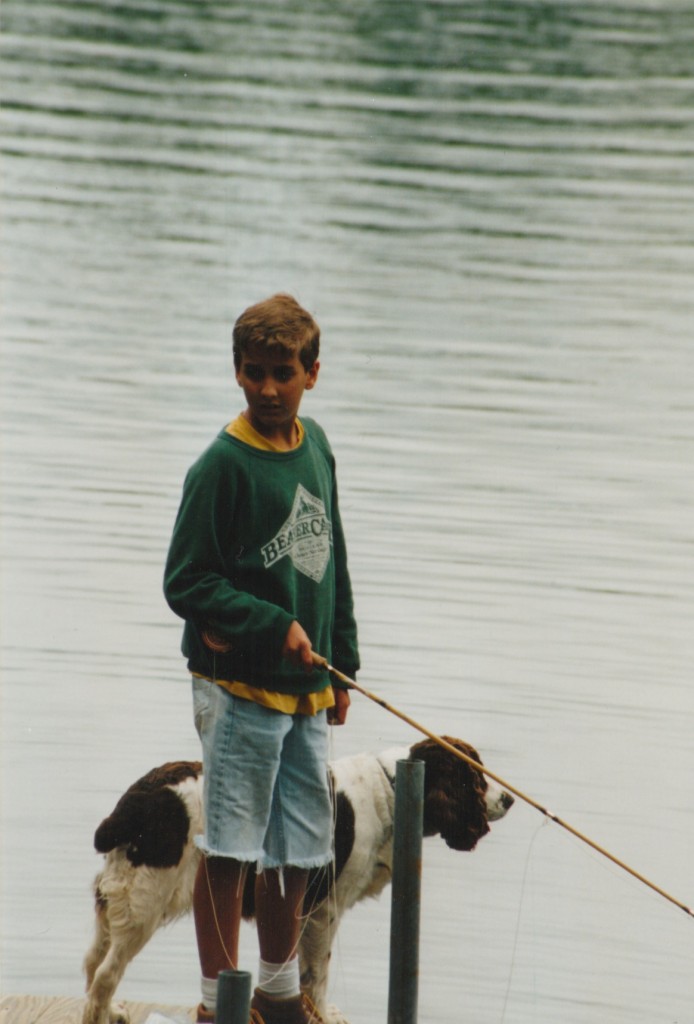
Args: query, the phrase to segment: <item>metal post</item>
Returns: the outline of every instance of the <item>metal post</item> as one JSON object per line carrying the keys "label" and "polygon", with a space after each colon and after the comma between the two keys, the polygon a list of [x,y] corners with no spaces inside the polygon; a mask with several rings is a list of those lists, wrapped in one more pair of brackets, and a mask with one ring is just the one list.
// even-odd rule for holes
{"label": "metal post", "polygon": [[250,1015],[251,983],[251,974],[245,971],[230,970],[220,971],[218,978],[218,987],[215,1017],[217,1024],[248,1024]]}
{"label": "metal post", "polygon": [[390,950],[390,968],[388,1014],[388,1024],[417,1024],[417,1008],[419,960],[419,942],[424,774],[424,762],[401,760],[396,767]]}

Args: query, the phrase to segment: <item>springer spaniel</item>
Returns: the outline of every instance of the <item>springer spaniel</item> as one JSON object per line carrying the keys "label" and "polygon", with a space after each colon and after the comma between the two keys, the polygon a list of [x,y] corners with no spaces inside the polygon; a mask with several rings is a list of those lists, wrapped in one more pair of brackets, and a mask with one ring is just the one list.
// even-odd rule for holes
{"label": "springer spaniel", "polygon": [[[311,873],[304,909],[306,917],[299,950],[302,985],[325,1020],[333,1024],[348,1024],[338,1009],[326,1005],[329,961],[333,940],[343,913],[366,896],[377,896],[391,878],[395,772],[398,759],[419,759],[425,762],[423,835],[440,835],[451,849],[470,851],[489,830],[488,822],[501,818],[513,804],[513,797],[475,769],[434,742],[427,739],[409,748],[394,748],[377,755],[360,754],[331,762],[329,770],[335,800],[334,864]],[[106,855],[105,864],[95,881],[96,925],[94,941],[86,956],[87,998],[82,1024],[127,1024],[128,1016],[122,1005],[109,1005],[128,964],[158,928],[191,910],[193,885],[201,855],[192,838],[203,831],[202,768],[200,762],[173,762],[154,769],[127,789],[110,816],[100,824],[93,839],[97,851]],[[249,868],[244,895],[244,918],[253,917],[253,868]],[[443,738],[480,764],[479,754],[462,740]]]}

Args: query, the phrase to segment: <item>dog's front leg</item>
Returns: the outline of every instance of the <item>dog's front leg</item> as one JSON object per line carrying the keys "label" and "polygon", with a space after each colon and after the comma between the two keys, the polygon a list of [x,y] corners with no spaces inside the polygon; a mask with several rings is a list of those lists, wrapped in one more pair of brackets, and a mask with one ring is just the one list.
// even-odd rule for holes
{"label": "dog's front leg", "polygon": [[346,1020],[336,1008],[327,1006],[327,994],[332,942],[339,924],[340,912],[328,899],[311,913],[305,920],[299,946],[299,954],[302,990],[307,994],[324,1020],[330,1024],[347,1024]]}

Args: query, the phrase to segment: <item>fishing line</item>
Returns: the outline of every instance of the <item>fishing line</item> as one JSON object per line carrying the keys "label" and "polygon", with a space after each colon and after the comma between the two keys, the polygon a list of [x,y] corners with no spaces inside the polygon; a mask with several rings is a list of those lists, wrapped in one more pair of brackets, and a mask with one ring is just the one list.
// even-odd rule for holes
{"label": "fishing line", "polygon": [[694,918],[694,911],[688,906],[671,895],[581,832],[523,792],[415,720],[377,695],[364,688],[329,664],[325,658],[313,652],[312,656],[314,664],[325,669],[349,689],[353,689],[402,720],[459,759],[464,761],[537,810],[547,818],[574,836],[633,877],[690,916]]}
{"label": "fishing line", "polygon": [[512,986],[513,974],[517,958],[522,915],[526,892],[531,858],[537,838],[541,830],[549,825],[546,818],[537,827],[530,841],[526,855],[521,885],[521,890],[518,908],[508,981],[505,994],[501,1018],[502,1024],[505,1019]]}

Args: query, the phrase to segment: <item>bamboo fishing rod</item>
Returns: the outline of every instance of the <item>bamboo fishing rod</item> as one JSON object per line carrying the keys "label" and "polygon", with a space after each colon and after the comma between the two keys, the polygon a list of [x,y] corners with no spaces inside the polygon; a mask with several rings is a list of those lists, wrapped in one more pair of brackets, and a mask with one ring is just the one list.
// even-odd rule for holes
{"label": "bamboo fishing rod", "polygon": [[423,734],[457,758],[466,762],[516,796],[604,857],[693,918],[693,910],[632,868],[614,855],[532,798],[448,742],[402,711],[390,704],[382,698],[366,689],[332,666],[326,659],[315,652],[311,652],[314,665],[324,668],[348,689],[353,689]]}

